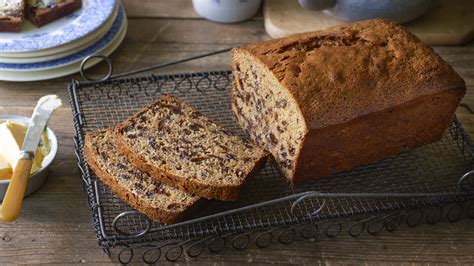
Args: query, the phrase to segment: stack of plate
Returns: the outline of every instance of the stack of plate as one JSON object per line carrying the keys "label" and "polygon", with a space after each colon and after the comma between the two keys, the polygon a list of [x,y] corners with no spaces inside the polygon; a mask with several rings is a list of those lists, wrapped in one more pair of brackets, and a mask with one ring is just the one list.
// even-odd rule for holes
{"label": "stack of plate", "polygon": [[[29,81],[50,79],[68,75],[79,71],[81,60],[86,57],[94,54],[109,55],[118,47],[125,37],[127,26],[126,15],[119,0],[83,0],[83,7],[70,15],[42,27],[38,29],[26,20],[20,33],[0,33],[0,80],[17,81]],[[92,62],[86,66],[91,68]]]}

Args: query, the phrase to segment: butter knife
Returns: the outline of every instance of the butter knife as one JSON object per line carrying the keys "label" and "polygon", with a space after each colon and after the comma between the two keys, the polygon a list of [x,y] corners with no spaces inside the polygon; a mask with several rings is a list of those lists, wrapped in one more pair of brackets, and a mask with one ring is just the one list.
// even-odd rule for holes
{"label": "butter knife", "polygon": [[2,206],[0,206],[0,221],[5,222],[13,222],[18,218],[30,174],[35,153],[37,149],[43,132],[52,113],[63,104],[57,95],[48,95],[40,98],[34,110],[30,120],[22,147],[19,160],[15,168],[3,201]]}

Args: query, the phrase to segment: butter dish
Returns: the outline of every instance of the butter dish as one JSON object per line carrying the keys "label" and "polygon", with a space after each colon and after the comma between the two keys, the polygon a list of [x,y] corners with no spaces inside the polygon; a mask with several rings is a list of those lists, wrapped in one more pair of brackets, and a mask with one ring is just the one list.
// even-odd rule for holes
{"label": "butter dish", "polygon": [[[29,195],[41,187],[41,186],[45,181],[47,177],[48,168],[53,161],[57,153],[58,146],[57,139],[53,131],[49,128],[47,128],[46,133],[47,138],[49,142],[50,149],[48,154],[44,157],[42,161],[41,166],[38,170],[31,174],[29,180],[26,190],[25,196]],[[12,115],[0,115],[0,123],[7,121],[17,122],[18,123],[27,124],[29,120],[28,117]],[[2,201],[4,197],[10,181],[9,179],[5,180],[0,180],[0,201]]]}

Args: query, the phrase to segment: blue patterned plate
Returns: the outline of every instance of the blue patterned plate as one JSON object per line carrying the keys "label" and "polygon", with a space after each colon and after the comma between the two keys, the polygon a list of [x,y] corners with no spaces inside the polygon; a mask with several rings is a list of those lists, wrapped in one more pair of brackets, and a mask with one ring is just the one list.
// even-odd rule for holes
{"label": "blue patterned plate", "polygon": [[17,52],[26,52],[42,50],[64,45],[82,38],[93,32],[106,22],[113,12],[114,8],[118,1],[114,0],[83,0],[83,7],[75,12],[63,18],[39,28],[36,27],[26,20],[20,33],[0,33],[0,53]]}
{"label": "blue patterned plate", "polygon": [[0,71],[37,71],[55,68],[72,64],[80,61],[85,57],[89,55],[100,53],[104,49],[118,37],[121,30],[123,26],[124,28],[125,13],[122,7],[120,9],[117,16],[110,30],[97,42],[87,48],[83,50],[68,56],[62,58],[39,63],[21,64],[16,64],[0,63]]}

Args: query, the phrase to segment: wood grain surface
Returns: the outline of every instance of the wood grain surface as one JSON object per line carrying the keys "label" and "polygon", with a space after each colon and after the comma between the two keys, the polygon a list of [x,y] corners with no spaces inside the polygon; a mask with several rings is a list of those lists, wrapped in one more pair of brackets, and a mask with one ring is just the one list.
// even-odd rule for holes
{"label": "wood grain surface", "polygon": [[[30,264],[42,263],[55,264],[83,263],[88,264],[107,264],[116,262],[104,254],[98,245],[74,155],[72,118],[66,91],[66,83],[79,75],[72,75],[64,78],[48,81],[22,83],[0,82],[0,114],[30,115],[37,100],[44,94],[58,94],[66,104],[51,118],[50,125],[59,137],[59,154],[51,168],[48,180],[40,190],[25,199],[20,219],[12,224],[0,224],[0,265],[11,263]],[[424,225],[414,228],[403,228],[393,233],[384,232],[376,236],[365,234],[358,238],[342,235],[332,239],[322,237],[307,241],[298,241],[289,245],[274,244],[264,250],[253,246],[243,251],[228,249],[218,254],[206,252],[196,259],[182,259],[180,263],[203,264],[240,264],[249,262],[260,263],[313,265],[325,263],[364,264],[393,263],[474,263],[474,221],[466,219],[456,223],[443,222],[437,225]],[[190,0],[171,1],[148,0],[144,1],[124,0],[129,16],[129,28],[125,41],[112,56],[116,72],[120,72],[193,55],[266,39],[261,17],[240,24],[216,24],[198,18],[192,9]],[[460,47],[438,47],[434,48],[467,80],[468,92],[463,102],[474,109],[474,43]],[[162,72],[182,72],[230,68],[229,54],[225,54],[160,70]],[[459,107],[457,113],[468,132],[474,137],[474,116],[465,108]],[[102,73],[106,69],[100,65],[88,70],[92,73]]]}
{"label": "wood grain surface", "polygon": [[[431,45],[459,45],[464,44],[469,41],[474,37],[474,20],[472,16],[474,9],[474,2],[470,0],[457,0],[455,4],[450,0],[439,0],[431,10],[420,18],[405,24],[408,29],[424,42]],[[265,2],[264,11],[264,18],[266,31],[272,38],[279,38],[298,33],[315,30],[320,30],[346,23],[345,21],[323,11],[316,11],[303,9],[296,0],[272,0]]]}

